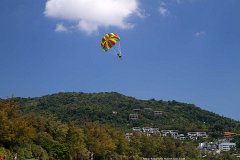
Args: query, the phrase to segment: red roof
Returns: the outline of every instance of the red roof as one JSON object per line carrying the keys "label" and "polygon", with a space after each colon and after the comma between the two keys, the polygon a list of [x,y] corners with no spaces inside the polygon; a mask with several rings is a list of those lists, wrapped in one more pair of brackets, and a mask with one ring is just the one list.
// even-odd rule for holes
{"label": "red roof", "polygon": [[229,132],[224,132],[224,135],[232,135],[237,133]]}

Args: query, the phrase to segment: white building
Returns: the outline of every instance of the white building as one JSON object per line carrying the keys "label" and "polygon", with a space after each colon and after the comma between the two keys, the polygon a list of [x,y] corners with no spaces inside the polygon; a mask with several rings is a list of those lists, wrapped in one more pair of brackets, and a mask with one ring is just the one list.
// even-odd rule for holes
{"label": "white building", "polygon": [[126,133],[125,136],[126,139],[130,141],[132,136],[133,136],[133,133]]}
{"label": "white building", "polygon": [[117,114],[119,112],[113,111],[112,112],[113,114]]}
{"label": "white building", "polygon": [[144,127],[142,128],[143,132],[144,133],[151,133],[152,128],[148,127]]}
{"label": "white building", "polygon": [[205,138],[209,137],[208,136],[206,132],[188,132],[187,134],[190,139],[195,140],[199,138],[200,137]]}
{"label": "white building", "polygon": [[149,134],[160,134],[159,128],[143,127],[142,129],[144,133]]}
{"label": "white building", "polygon": [[135,132],[142,132],[142,131],[140,127],[134,127],[131,129]]}
{"label": "white building", "polygon": [[236,143],[223,142],[225,143],[220,143],[219,145],[219,149],[222,151],[228,151],[232,148],[235,149],[236,147]]}
{"label": "white building", "polygon": [[210,153],[214,153],[218,154],[223,151],[230,151],[231,148],[235,149],[236,147],[236,143],[224,142],[205,142],[203,143],[199,143],[198,149],[202,151],[203,151],[207,152],[206,151]]}
{"label": "white building", "polygon": [[160,134],[159,128],[152,128],[152,132],[151,130],[152,134]]}
{"label": "white building", "polygon": [[201,150],[207,150],[211,151],[218,150],[219,143],[217,142],[205,142],[203,143],[199,143],[198,149]]}
{"label": "white building", "polygon": [[178,136],[178,130],[161,130],[162,136],[171,136],[175,138],[179,137]]}

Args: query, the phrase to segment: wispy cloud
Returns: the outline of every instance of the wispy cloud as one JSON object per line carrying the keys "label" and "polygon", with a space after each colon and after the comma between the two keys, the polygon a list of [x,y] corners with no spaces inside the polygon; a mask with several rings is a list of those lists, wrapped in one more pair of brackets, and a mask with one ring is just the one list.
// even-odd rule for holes
{"label": "wispy cloud", "polygon": [[198,37],[203,37],[207,34],[206,33],[205,31],[197,31],[199,32],[195,32],[194,35],[195,37],[200,38]]}
{"label": "wispy cloud", "polygon": [[[139,4],[138,0],[98,0],[48,0],[46,3],[44,14],[48,17],[57,19],[61,19],[66,20],[73,23],[72,24],[80,30],[86,32],[84,33],[90,34],[97,31],[99,28],[112,26],[117,27],[123,29],[128,29],[134,26],[132,23],[127,22],[127,18],[134,15],[136,16],[143,17],[139,10]],[[63,24],[58,24],[56,30],[63,31],[67,29]]]}
{"label": "wispy cloud", "polygon": [[173,14],[174,16],[174,10],[172,10],[170,9],[174,6],[176,6],[189,3],[194,3],[198,1],[201,1],[199,0],[160,0],[160,5],[158,9],[159,12],[162,17],[163,17],[167,16],[171,14],[171,15]]}
{"label": "wispy cloud", "polygon": [[194,3],[200,0],[173,0],[179,4],[186,2]]}
{"label": "wispy cloud", "polygon": [[177,0],[175,1],[179,4],[182,3],[182,0]]}
{"label": "wispy cloud", "polygon": [[161,16],[164,16],[162,17],[169,15],[170,13],[170,12],[167,8],[167,7],[166,3],[162,2],[161,3],[158,10]]}
{"label": "wispy cloud", "polygon": [[58,23],[56,26],[55,31],[58,32],[66,32],[68,30],[62,23]]}

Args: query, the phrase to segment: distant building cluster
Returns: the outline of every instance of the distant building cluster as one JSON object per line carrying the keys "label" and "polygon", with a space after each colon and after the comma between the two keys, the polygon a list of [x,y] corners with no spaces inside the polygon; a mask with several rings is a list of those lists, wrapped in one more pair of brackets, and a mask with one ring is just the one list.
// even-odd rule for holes
{"label": "distant building cluster", "polygon": [[[179,131],[177,130],[159,130],[159,128],[145,127],[133,127],[132,130],[134,132],[136,132],[144,134],[148,136],[155,135],[159,135],[164,137],[167,136],[173,137],[175,139],[183,140],[188,139],[195,140],[200,138],[207,138],[208,136],[206,132],[188,132],[187,135],[183,134],[184,133],[179,133]],[[131,135],[133,135],[132,131],[131,133],[126,133],[126,138],[129,139],[130,139]]]}
{"label": "distant building cluster", "polygon": [[[180,134],[178,130],[160,130],[159,128],[145,127],[133,127],[131,132],[125,134],[125,137],[130,141],[132,136],[136,133],[144,134],[148,136],[157,135],[164,137],[168,136],[180,140],[193,140],[206,139],[210,136],[205,132],[198,132],[200,131],[193,132],[181,133]],[[233,132],[224,132],[223,135],[224,139],[214,142],[205,142],[199,143],[198,148],[203,156],[209,153],[214,154],[219,154],[223,152],[229,151],[233,149],[235,150],[236,148],[236,143],[232,143],[232,139],[233,140],[235,136],[240,136],[240,134],[237,134]],[[141,114],[147,114],[151,116],[161,116],[164,114],[163,111],[158,110],[154,110],[151,108],[147,108],[139,109],[141,108],[137,108],[132,110],[134,112],[128,116],[128,120],[132,121],[137,120],[140,118]]]}
{"label": "distant building cluster", "polygon": [[201,152],[203,154],[211,153],[212,154],[221,154],[219,153],[229,151],[231,150],[235,150],[236,148],[236,143],[232,143],[232,139],[233,140],[235,136],[239,136],[240,135],[232,132],[224,132],[223,135],[224,139],[221,139],[217,141],[213,142],[205,142],[199,143],[198,148]]}
{"label": "distant building cluster", "polygon": [[231,151],[229,150],[234,149],[234,151],[236,147],[236,143],[226,142],[216,141],[218,142],[207,142],[199,143],[198,149],[203,153],[207,153],[218,154],[223,151]]}

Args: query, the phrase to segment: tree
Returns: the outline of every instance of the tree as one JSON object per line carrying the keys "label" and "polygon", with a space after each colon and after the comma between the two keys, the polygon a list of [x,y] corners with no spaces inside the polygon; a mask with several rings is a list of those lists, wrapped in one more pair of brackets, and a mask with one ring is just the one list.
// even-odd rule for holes
{"label": "tree", "polygon": [[68,147],[69,151],[69,159],[72,160],[84,159],[88,159],[89,155],[89,153],[86,147],[86,145],[84,139],[84,134],[82,129],[78,127],[71,123],[72,124],[69,124],[68,130],[66,138],[66,143]]}
{"label": "tree", "polygon": [[8,148],[16,146],[14,145],[19,145],[24,143],[28,143],[32,141],[34,137],[35,133],[35,129],[32,127],[31,122],[32,122],[29,117],[30,116],[23,116],[21,112],[17,110],[17,106],[11,101],[13,100],[10,100],[5,103],[1,102],[0,105],[1,112],[0,113],[0,143],[7,147]]}
{"label": "tree", "polygon": [[131,160],[140,159],[141,151],[142,142],[141,141],[141,135],[137,133],[134,133],[133,137],[131,138],[128,154],[128,158]]}
{"label": "tree", "polygon": [[111,156],[111,155],[114,151],[116,147],[116,146],[114,143],[112,138],[108,132],[107,128],[103,125],[98,123],[86,123],[85,128],[84,126],[86,137],[87,147],[89,151],[93,153],[95,158],[104,159],[107,157]]}

